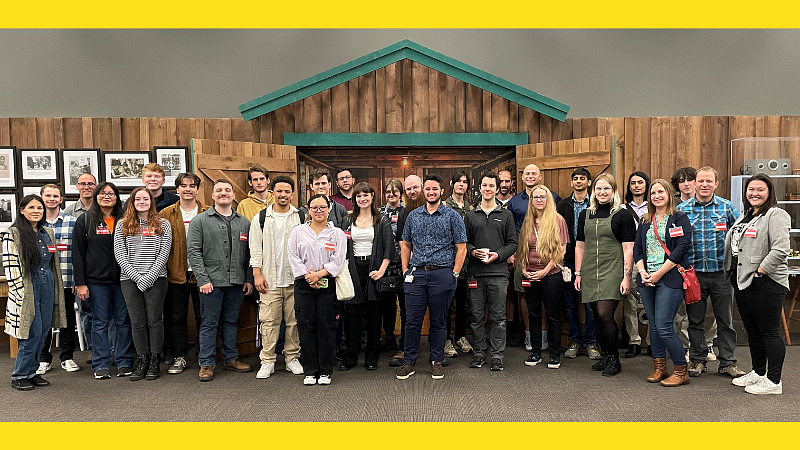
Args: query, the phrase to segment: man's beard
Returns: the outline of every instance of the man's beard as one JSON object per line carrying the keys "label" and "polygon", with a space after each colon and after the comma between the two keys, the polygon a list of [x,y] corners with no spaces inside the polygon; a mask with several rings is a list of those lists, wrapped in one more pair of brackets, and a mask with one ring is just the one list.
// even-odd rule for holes
{"label": "man's beard", "polygon": [[418,207],[422,206],[425,202],[424,198],[421,193],[420,193],[415,200],[413,200],[409,197],[407,197],[408,200],[406,205],[406,209],[411,210],[417,209]]}
{"label": "man's beard", "polygon": [[439,196],[433,201],[429,200],[428,201],[426,197],[426,202],[429,204],[434,204],[440,201],[441,200],[441,196]]}

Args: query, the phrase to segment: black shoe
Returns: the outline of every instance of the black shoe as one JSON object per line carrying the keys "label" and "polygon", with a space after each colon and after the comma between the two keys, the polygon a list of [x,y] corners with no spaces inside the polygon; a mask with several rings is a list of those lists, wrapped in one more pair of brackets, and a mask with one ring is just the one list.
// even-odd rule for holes
{"label": "black shoe", "polygon": [[175,358],[174,358],[173,354],[169,353],[164,353],[163,362],[166,364],[171,366],[174,362]]}
{"label": "black shoe", "polygon": [[491,362],[491,371],[502,371],[503,369],[503,365],[502,361],[498,358],[493,358]]}
{"label": "black shoe", "polygon": [[469,365],[470,368],[481,368],[484,363],[485,363],[485,359],[483,357],[479,356],[474,356],[471,361]]}
{"label": "black shoe", "polygon": [[445,367],[449,366],[448,358],[444,358],[443,362],[442,360],[441,363],[442,367]]}
{"label": "black shoe", "polygon": [[548,367],[548,368],[553,369],[558,369],[560,366],[561,362],[559,354],[550,354],[549,358]]}
{"label": "black shoe", "polygon": [[138,381],[144,379],[149,367],[149,361],[150,359],[149,354],[143,354],[139,355],[137,364],[130,376],[130,381]]}
{"label": "black shoe", "polygon": [[336,350],[334,358],[337,360],[341,361],[345,359],[347,351],[346,349],[340,349]]}
{"label": "black shoe", "polygon": [[109,369],[100,369],[94,372],[94,378],[100,380],[106,379],[110,379],[111,377],[110,376]]}
{"label": "black shoe", "polygon": [[389,366],[392,367],[399,367],[403,366],[404,362],[404,352],[400,351],[399,351],[390,359]]}
{"label": "black shoe", "polygon": [[121,377],[130,376],[132,373],[132,367],[129,367],[125,366],[127,367],[122,367],[118,368],[117,377]]}
{"label": "black shoe", "polygon": [[516,332],[508,332],[507,334],[506,345],[508,347],[518,347],[521,343],[519,338]]}
{"label": "black shoe", "polygon": [[27,379],[23,379],[13,380],[11,382],[11,387],[18,390],[23,391],[29,391],[34,389],[34,385]]}
{"label": "black shoe", "polygon": [[368,363],[364,365],[364,366],[366,370],[371,371],[377,370],[378,366],[377,363]]}
{"label": "black shoe", "polygon": [[386,338],[386,339],[382,344],[380,348],[380,353],[388,352],[392,351],[396,351],[399,349],[398,348],[395,336],[391,336]]}
{"label": "black shoe", "polygon": [[621,372],[621,364],[618,355],[609,355],[607,366],[605,368],[602,372],[602,376],[610,377],[615,375]]}
{"label": "black shoe", "polygon": [[91,366],[92,360],[91,354],[86,360],[85,364]]}
{"label": "black shoe", "polygon": [[628,350],[625,354],[625,358],[633,358],[638,355],[641,354],[641,346],[637,344],[631,344]]}
{"label": "black shoe", "polygon": [[150,357],[149,367],[147,371],[145,376],[147,380],[157,380],[160,376],[160,372],[159,359],[157,354],[152,353]]}
{"label": "black shoe", "polygon": [[43,378],[42,377],[41,375],[36,375],[28,379],[28,380],[33,386],[38,387],[43,387],[50,386],[51,383]]}
{"label": "black shoe", "polygon": [[601,352],[601,354],[600,359],[595,362],[590,368],[594,371],[603,371],[606,367],[608,363],[609,355],[609,354],[605,352]]}
{"label": "black shoe", "polygon": [[348,364],[342,363],[339,367],[338,371],[348,371],[356,367],[358,365],[356,364]]}
{"label": "black shoe", "polygon": [[542,362],[541,354],[536,353],[532,353],[527,359],[525,362],[525,365],[530,366],[534,366]]}

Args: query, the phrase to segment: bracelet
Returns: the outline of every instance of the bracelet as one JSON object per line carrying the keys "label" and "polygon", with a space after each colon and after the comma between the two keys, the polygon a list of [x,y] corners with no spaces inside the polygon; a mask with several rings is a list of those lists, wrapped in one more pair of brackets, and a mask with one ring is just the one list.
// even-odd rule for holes
{"label": "bracelet", "polygon": [[643,269],[639,270],[640,275],[642,273],[647,273],[646,270]]}
{"label": "bracelet", "polygon": [[581,274],[581,272],[580,271],[576,271],[573,273],[577,276],[580,276]]}

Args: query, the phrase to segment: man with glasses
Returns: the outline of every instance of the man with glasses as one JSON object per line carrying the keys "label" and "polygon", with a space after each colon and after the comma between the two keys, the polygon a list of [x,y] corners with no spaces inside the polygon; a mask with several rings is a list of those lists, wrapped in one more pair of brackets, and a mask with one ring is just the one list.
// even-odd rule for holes
{"label": "man with glasses", "polygon": [[[406,209],[401,199],[403,184],[399,179],[391,178],[384,185],[384,192],[386,204],[379,208],[379,213],[387,218],[391,224],[392,231],[395,238],[395,259],[391,261],[384,276],[401,276],[400,249],[397,239],[399,218]],[[405,314],[405,301],[403,292],[397,292],[385,296],[382,300],[382,322],[384,330],[384,338],[379,352],[399,351],[395,335],[395,328],[398,303],[401,311],[401,323]],[[401,327],[400,347],[404,344],[404,334]]]}
{"label": "man with glasses", "polygon": [[95,177],[89,173],[85,173],[79,176],[76,186],[79,191],[80,197],[79,201],[78,201],[63,210],[65,214],[75,217],[76,219],[89,210],[93,202],[93,192],[97,185]]}
{"label": "man with glasses", "polygon": [[[341,227],[342,220],[347,215],[348,211],[343,205],[336,202],[329,196],[331,183],[330,182],[330,174],[325,168],[319,168],[312,171],[310,175],[312,181],[311,185],[314,193],[324,195],[329,198],[328,221],[333,223],[334,227]],[[306,205],[299,208],[303,212],[305,217],[310,217]]]}
{"label": "man with glasses", "polygon": [[331,197],[335,202],[340,204],[345,207],[346,211],[351,212],[353,211],[353,205],[352,198],[353,188],[355,184],[355,179],[349,169],[339,169],[336,173],[336,180],[339,191]]}

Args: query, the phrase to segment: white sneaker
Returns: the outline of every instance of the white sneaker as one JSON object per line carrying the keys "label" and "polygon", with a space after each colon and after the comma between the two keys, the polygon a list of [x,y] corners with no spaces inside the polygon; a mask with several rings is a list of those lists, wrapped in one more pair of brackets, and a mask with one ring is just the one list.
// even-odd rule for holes
{"label": "white sneaker", "polygon": [[447,357],[457,357],[458,355],[453,345],[452,341],[448,339],[445,343],[444,348],[444,355]]}
{"label": "white sneaker", "polygon": [[292,372],[292,374],[297,375],[301,375],[305,372],[298,358],[293,359],[293,360],[286,364],[286,370]]}
{"label": "white sneaker", "polygon": [[329,375],[321,375],[318,380],[318,384],[321,385],[330,385],[331,383],[331,376]]}
{"label": "white sneaker", "polygon": [[762,379],[766,377],[766,375],[760,377],[756,372],[751,370],[752,371],[743,376],[732,379],[732,384],[736,386],[744,387],[753,385],[757,383]]}
{"label": "white sneaker", "polygon": [[755,384],[745,387],[745,391],[749,393],[758,395],[765,394],[782,394],[782,382],[775,384],[765,376],[764,378],[759,381]]}
{"label": "white sneaker", "polygon": [[456,343],[455,345],[463,352],[472,352],[473,348],[469,342],[466,338],[467,337],[461,337]]}
{"label": "white sneaker", "polygon": [[691,363],[691,361],[689,349],[686,349],[685,352],[685,358],[687,363]]}
{"label": "white sneaker", "polygon": [[712,345],[708,347],[707,361],[716,361],[717,359],[716,353],[715,355]]}
{"label": "white sneaker", "polygon": [[256,376],[257,379],[264,379],[269,378],[269,376],[275,372],[275,362],[270,362],[262,364]]}
{"label": "white sneaker", "polygon": [[305,376],[303,383],[305,385],[313,385],[317,384],[317,379],[315,376],[311,375],[309,376]]}
{"label": "white sneaker", "polygon": [[525,334],[525,340],[524,345],[526,350],[528,351],[532,351],[532,345],[529,331],[526,331]]}
{"label": "white sneaker", "polygon": [[61,362],[61,367],[68,372],[75,372],[80,370],[80,368],[76,363],[74,360],[73,361],[72,359]]}
{"label": "white sneaker", "polygon": [[39,362],[39,367],[36,372],[37,375],[42,375],[49,371],[51,367],[51,364],[44,362]]}

